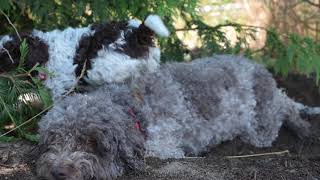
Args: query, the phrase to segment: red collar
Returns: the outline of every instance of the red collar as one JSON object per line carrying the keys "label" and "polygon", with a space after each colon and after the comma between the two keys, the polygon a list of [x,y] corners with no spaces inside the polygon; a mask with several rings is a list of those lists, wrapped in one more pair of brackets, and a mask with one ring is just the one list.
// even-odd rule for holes
{"label": "red collar", "polygon": [[129,111],[128,109],[129,114],[132,118],[134,123],[134,127],[135,129],[140,131],[141,132],[142,132],[141,125],[141,124],[137,117],[135,112],[134,112],[133,108],[129,108]]}

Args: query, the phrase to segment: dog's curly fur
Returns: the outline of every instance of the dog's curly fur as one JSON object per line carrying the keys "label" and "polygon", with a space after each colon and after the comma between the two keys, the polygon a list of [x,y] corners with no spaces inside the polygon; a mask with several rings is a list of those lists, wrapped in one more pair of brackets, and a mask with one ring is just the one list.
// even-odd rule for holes
{"label": "dog's curly fur", "polygon": [[[153,156],[161,158],[181,158],[187,155],[196,155],[221,142],[239,137],[244,141],[258,147],[271,146],[273,141],[277,138],[280,127],[286,122],[299,134],[308,134],[309,123],[300,118],[299,112],[306,107],[290,99],[278,88],[270,73],[262,66],[240,57],[228,56],[215,56],[215,57],[196,60],[190,63],[173,63],[164,65],[154,73],[148,73],[143,76],[128,78],[122,83],[105,85],[94,91],[83,95],[79,94],[69,97],[55,105],[40,122],[40,146],[42,150],[42,154],[38,162],[38,176],[50,179],[77,179],[81,180],[100,179],[112,179],[122,174],[129,169],[140,169],[144,167],[143,156]],[[134,128],[134,119],[128,112],[129,108],[134,109],[142,127],[140,131]]]}

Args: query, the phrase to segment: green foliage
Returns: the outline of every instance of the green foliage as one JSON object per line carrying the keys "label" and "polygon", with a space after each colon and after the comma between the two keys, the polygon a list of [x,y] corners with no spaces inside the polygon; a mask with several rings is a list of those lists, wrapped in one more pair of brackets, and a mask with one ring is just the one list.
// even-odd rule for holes
{"label": "green foliage", "polygon": [[296,34],[291,34],[287,37],[280,37],[278,33],[273,29],[267,30],[267,36],[266,43],[264,49],[264,53],[261,55],[270,66],[274,69],[276,73],[279,73],[284,76],[287,76],[289,72],[294,72],[302,74],[309,76],[312,75],[316,75],[316,81],[318,85],[320,78],[320,42],[317,42],[308,37],[302,37]]}
{"label": "green foliage", "polygon": [[[37,65],[34,66],[31,70],[27,71],[25,70],[23,65],[26,59],[28,52],[28,46],[25,40],[23,40],[20,45],[20,57],[19,66],[15,69],[9,72],[0,74],[0,135],[12,129],[13,128],[18,127],[28,119],[32,117],[38,113],[44,108],[49,107],[52,103],[49,91],[46,89],[38,79],[31,76],[32,72],[33,73],[45,72],[45,70]],[[34,134],[36,127],[36,121],[33,121],[26,126],[22,126],[15,131],[11,133],[7,136],[0,137],[0,141],[10,141],[16,139],[16,137],[21,138],[25,138],[31,141],[37,141],[38,137]]]}
{"label": "green foliage", "polygon": [[[23,0],[16,1],[10,0],[1,0],[0,7],[4,12],[8,14],[12,21],[16,24],[18,29],[22,30],[29,29],[32,27],[38,28],[44,30],[50,30],[54,28],[63,28],[67,26],[85,26],[91,23],[99,21],[124,20],[133,17],[141,19],[145,18],[149,13],[156,13],[163,16],[167,14],[173,15],[176,9],[182,9],[190,11],[194,10],[197,2],[196,0],[180,0],[176,1],[172,0],[159,1],[147,0],[112,0],[108,1],[100,0],[49,0],[45,1]],[[9,26],[5,26],[0,33],[12,31]]]}
{"label": "green foliage", "polygon": [[28,46],[25,39],[24,39],[19,48],[20,50],[20,55],[21,53],[20,57],[19,66],[17,67],[22,68],[25,63],[27,55],[29,51]]}

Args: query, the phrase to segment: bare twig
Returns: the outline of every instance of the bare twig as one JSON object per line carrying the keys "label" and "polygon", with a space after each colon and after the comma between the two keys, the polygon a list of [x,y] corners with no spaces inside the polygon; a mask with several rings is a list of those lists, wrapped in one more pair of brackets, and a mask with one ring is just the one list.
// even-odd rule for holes
{"label": "bare twig", "polygon": [[290,153],[289,150],[284,150],[286,151],[273,152],[267,153],[253,154],[249,155],[233,156],[227,156],[224,158],[231,159],[244,158],[255,157],[266,156],[273,155],[277,155],[288,154]]}
{"label": "bare twig", "polygon": [[[294,11],[291,13],[294,19],[300,23],[304,25],[303,26],[307,28],[308,29],[313,30],[311,31],[316,31],[317,33],[318,29],[311,26],[307,19],[303,20],[304,19],[300,19],[302,18],[298,15]],[[312,18],[312,16],[308,17],[311,18]]]}
{"label": "bare twig", "polygon": [[26,74],[29,76],[31,76],[31,73],[41,64],[38,62],[29,70],[28,70]]}
{"label": "bare twig", "polygon": [[319,4],[315,3],[310,0],[302,0],[305,2],[313,6],[320,8],[320,2]]}
{"label": "bare twig", "polygon": [[6,12],[5,14],[1,8],[0,11],[5,17],[9,23],[14,29],[20,41],[22,41],[21,37],[13,23],[12,23],[10,19],[7,15]]}
{"label": "bare twig", "polygon": [[31,121],[42,114],[48,110],[53,107],[53,104],[49,106],[37,114],[31,118],[24,122],[12,129],[3,134],[0,135],[0,138],[12,132],[25,125],[26,124],[30,123]]}
{"label": "bare twig", "polygon": [[39,66],[39,63],[36,63],[30,70],[24,73],[22,73],[14,75],[6,75],[5,73],[1,74],[0,73],[0,77],[4,78],[8,78],[9,79],[13,82],[14,82],[14,78],[30,77],[31,77],[31,72],[33,72],[36,68],[37,67]]}
{"label": "bare twig", "polygon": [[84,63],[84,65],[81,71],[81,74],[77,77],[75,85],[68,90],[69,91],[65,93],[63,97],[66,97],[67,96],[74,91],[74,90],[78,84],[81,78],[84,76],[86,68],[87,60],[87,58]]}
{"label": "bare twig", "polygon": [[10,53],[6,48],[2,47],[1,50],[5,51],[9,57],[9,58],[11,61],[13,65],[14,61],[11,55],[10,54]]}
{"label": "bare twig", "polygon": [[[243,24],[233,23],[228,23],[224,24],[220,24],[212,27],[203,28],[206,29],[216,30],[222,27],[234,26],[238,26],[242,27],[251,28],[260,29],[267,30],[267,28],[260,26],[247,25]],[[188,31],[197,30],[200,28],[195,27],[197,28],[185,28],[177,29],[174,31]]]}

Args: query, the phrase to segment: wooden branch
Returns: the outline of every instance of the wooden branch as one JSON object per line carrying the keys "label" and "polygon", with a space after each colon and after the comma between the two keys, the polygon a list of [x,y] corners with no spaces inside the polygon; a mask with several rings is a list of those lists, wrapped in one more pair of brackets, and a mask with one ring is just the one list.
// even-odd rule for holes
{"label": "wooden branch", "polygon": [[[303,24],[304,27],[306,27],[306,30],[316,31],[317,33],[318,29],[314,28],[315,27],[310,26],[310,22],[309,24],[307,19],[306,20],[302,20],[300,16],[295,13],[294,10],[291,14],[295,21],[299,21],[297,22]],[[311,16],[309,17],[308,18],[314,18]]]}
{"label": "wooden branch", "polygon": [[233,156],[227,156],[224,158],[231,159],[243,158],[256,157],[266,156],[273,155],[277,155],[288,154],[290,153],[289,150],[284,150],[286,151],[273,152],[267,153],[253,154],[249,155]]}

